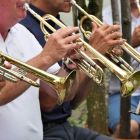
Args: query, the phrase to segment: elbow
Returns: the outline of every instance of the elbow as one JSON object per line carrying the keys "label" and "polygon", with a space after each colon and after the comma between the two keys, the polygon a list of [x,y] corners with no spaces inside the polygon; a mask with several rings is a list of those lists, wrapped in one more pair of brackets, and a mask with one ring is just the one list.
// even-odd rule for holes
{"label": "elbow", "polygon": [[57,104],[57,98],[58,98],[55,92],[51,92],[50,94],[43,92],[41,93],[40,91],[39,97],[41,110],[47,112],[49,112],[53,110]]}
{"label": "elbow", "polygon": [[51,100],[49,100],[46,102],[47,101],[43,102],[44,101],[40,102],[41,110],[45,112],[50,112],[55,108],[56,104],[56,103]]}

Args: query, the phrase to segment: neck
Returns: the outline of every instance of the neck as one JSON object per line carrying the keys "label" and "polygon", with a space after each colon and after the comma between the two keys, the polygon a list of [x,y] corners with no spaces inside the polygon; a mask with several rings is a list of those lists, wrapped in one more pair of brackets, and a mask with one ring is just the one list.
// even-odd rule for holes
{"label": "neck", "polygon": [[40,1],[36,1],[32,2],[33,5],[38,8],[45,12],[45,13],[50,14],[56,17],[57,16],[59,12],[55,10],[45,3],[46,2]]}
{"label": "neck", "polygon": [[10,29],[5,29],[1,27],[3,26],[0,26],[1,28],[0,29],[0,33],[3,39],[5,40],[8,34],[9,30]]}

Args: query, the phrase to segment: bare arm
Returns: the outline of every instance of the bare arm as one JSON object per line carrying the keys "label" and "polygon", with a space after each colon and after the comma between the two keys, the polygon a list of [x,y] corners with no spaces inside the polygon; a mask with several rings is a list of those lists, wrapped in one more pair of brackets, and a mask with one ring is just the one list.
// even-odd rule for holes
{"label": "bare arm", "polygon": [[[69,43],[72,42],[80,36],[78,35],[76,35],[72,37],[68,36],[70,34],[73,32],[77,31],[77,28],[72,27],[68,27],[70,28],[61,29],[52,34],[49,38],[42,52],[37,56],[28,61],[27,64],[28,64],[34,67],[44,70],[48,69],[49,67],[57,61],[64,57],[68,54],[70,50],[79,47],[75,43],[71,44]],[[17,83],[12,83],[8,81],[6,81],[6,85],[1,89],[0,94],[0,105],[3,105],[11,101],[20,95],[27,89],[31,86],[30,85],[26,83],[19,80],[18,81]],[[27,74],[26,76],[33,80],[36,80],[37,78],[31,75],[32,74]]]}
{"label": "bare arm", "polygon": [[[1,89],[0,94],[0,105],[3,105],[11,101],[20,95],[27,89],[31,86],[30,85],[20,80],[19,80],[15,83],[8,81],[5,82],[5,86]],[[46,63],[42,61],[42,63],[41,60],[42,60],[41,57],[42,56],[38,56],[34,58],[27,62],[27,64],[29,64],[35,67],[42,69],[45,67],[49,67],[50,66],[48,62],[46,62]],[[31,79],[33,80],[37,80],[38,79],[30,74],[27,74],[26,76]]]}
{"label": "bare arm", "polygon": [[[4,76],[2,75],[0,75],[0,91],[6,84],[6,80]],[[4,62],[4,67],[8,69],[10,69],[12,65],[10,63],[6,62]]]}
{"label": "bare arm", "polygon": [[[101,53],[104,54],[108,51],[108,49],[113,47],[113,46],[122,44],[124,42],[122,38],[121,37],[121,33],[119,31],[120,27],[117,25],[110,26],[108,25],[103,25],[102,27],[98,28],[95,26],[94,27],[94,32],[93,32],[91,37],[90,40],[91,45],[97,50]],[[77,86],[75,92],[75,96],[71,102],[72,107],[73,109],[77,107],[83,100],[85,100],[89,93],[91,89],[92,85],[93,84],[92,79],[88,78],[86,75],[79,71],[79,73],[77,73],[77,83],[80,83],[74,85]]]}
{"label": "bare arm", "polygon": [[[108,49],[113,46],[119,44],[123,43],[123,39],[119,38],[121,37],[121,33],[115,30],[119,30],[119,26],[110,26],[106,25],[104,26],[99,28],[95,30],[94,34],[92,36],[90,41],[93,46],[100,52],[103,54],[105,54]],[[88,94],[91,89],[92,80],[82,72],[78,70],[77,69],[76,76],[71,89],[69,98],[65,99],[71,101],[71,103],[74,109],[77,105],[78,105],[86,98]],[[49,111],[53,109],[57,103],[57,94],[53,90],[48,87],[44,85],[43,89],[40,93],[40,98],[41,106],[44,111]],[[52,97],[47,95],[52,95]],[[116,32],[113,32],[114,31]]]}

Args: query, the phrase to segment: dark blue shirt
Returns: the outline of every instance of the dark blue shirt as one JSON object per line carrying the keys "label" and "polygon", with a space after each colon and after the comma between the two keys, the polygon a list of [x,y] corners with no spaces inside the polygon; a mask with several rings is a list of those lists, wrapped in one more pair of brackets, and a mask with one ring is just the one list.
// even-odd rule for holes
{"label": "dark blue shirt", "polygon": [[[42,120],[44,124],[44,125],[48,123],[49,122],[59,122],[66,121],[67,119],[71,114],[71,109],[70,102],[66,102],[61,105],[60,105],[55,108],[50,112],[43,112],[42,110]],[[41,45],[42,46],[44,46],[46,41],[45,42],[44,35],[41,30],[40,27],[40,22],[28,12],[27,15],[27,17],[19,23],[21,23],[23,25],[34,35]],[[45,13],[36,7],[32,5],[29,6],[37,13],[41,16],[43,16],[47,13]],[[58,26],[54,23],[50,21],[47,21],[56,29],[58,29]],[[58,14],[57,18],[60,20]],[[51,33],[50,30],[49,32]]]}

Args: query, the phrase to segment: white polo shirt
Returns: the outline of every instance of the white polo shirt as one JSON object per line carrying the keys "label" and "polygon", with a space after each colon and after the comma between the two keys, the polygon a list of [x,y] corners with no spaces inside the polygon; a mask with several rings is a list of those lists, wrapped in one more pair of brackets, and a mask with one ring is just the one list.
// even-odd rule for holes
{"label": "white polo shirt", "polygon": [[[43,139],[43,135],[41,117],[39,101],[38,95],[39,97],[39,89],[33,86],[28,89],[20,96],[11,102],[5,105],[0,107],[0,140],[41,140]],[[42,48],[32,34],[23,26],[19,24],[16,24],[9,32],[9,33],[5,41],[3,39],[0,34],[0,50],[9,55],[15,58],[23,61],[27,61],[41,52]]]}

